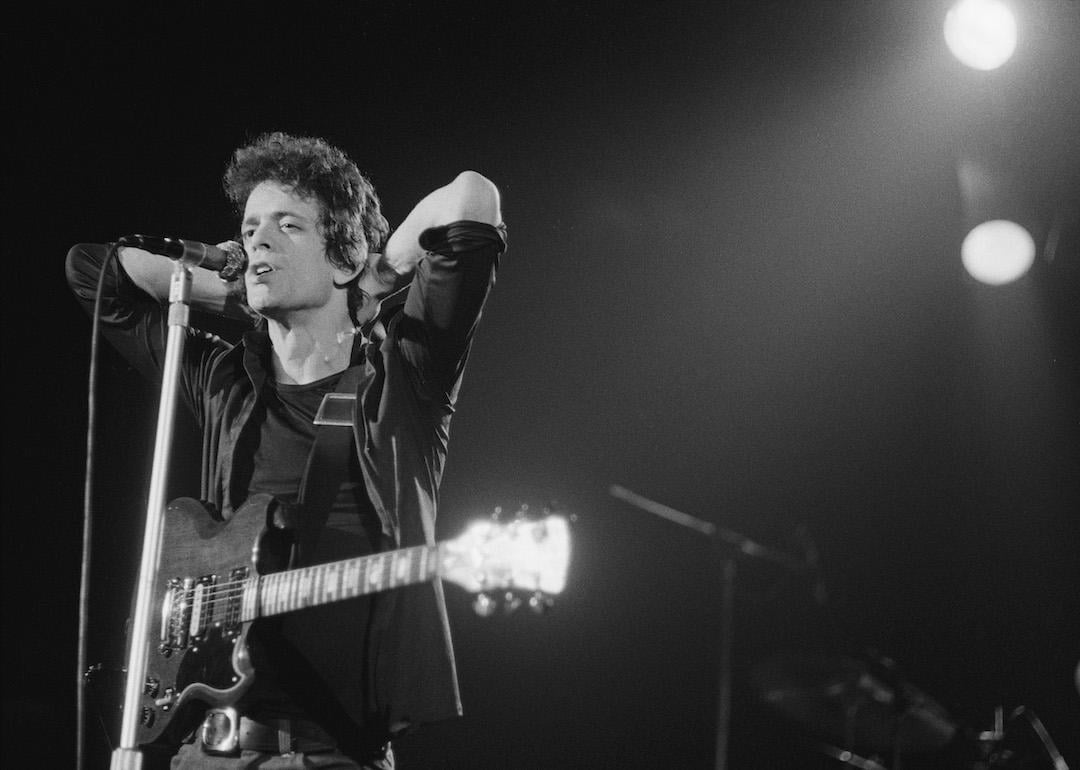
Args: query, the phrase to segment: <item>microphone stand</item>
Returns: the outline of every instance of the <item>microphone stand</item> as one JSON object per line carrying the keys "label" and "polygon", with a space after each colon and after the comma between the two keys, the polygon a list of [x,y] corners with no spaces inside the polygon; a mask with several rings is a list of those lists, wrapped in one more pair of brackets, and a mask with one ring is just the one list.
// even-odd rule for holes
{"label": "microphone stand", "polygon": [[137,729],[142,716],[140,701],[145,683],[153,584],[159,568],[168,471],[174,431],[174,418],[179,384],[180,364],[189,324],[192,274],[190,265],[182,259],[176,260],[170,284],[168,330],[152,468],[148,497],[142,556],[136,594],[136,604],[130,632],[123,716],[118,744],[111,756],[110,770],[142,770],[142,756],[136,744]]}
{"label": "microphone stand", "polygon": [[731,659],[737,556],[744,555],[770,561],[794,571],[800,571],[809,568],[808,562],[764,546],[737,532],[720,527],[646,498],[618,485],[612,485],[609,489],[610,494],[637,507],[715,539],[736,550],[734,556],[722,557],[722,586],[720,658],[717,693],[717,722],[715,752],[715,770],[726,770],[730,729],[732,678]]}

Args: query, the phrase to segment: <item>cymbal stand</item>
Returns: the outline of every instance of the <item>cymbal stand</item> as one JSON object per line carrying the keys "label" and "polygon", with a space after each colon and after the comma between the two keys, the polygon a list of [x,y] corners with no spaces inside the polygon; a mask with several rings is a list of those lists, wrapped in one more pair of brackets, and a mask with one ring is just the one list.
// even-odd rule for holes
{"label": "cymbal stand", "polygon": [[797,558],[762,545],[739,533],[716,525],[641,496],[619,485],[613,485],[608,489],[611,495],[639,508],[712,538],[735,553],[722,556],[721,623],[720,657],[717,692],[717,721],[715,751],[715,770],[727,770],[728,749],[730,733],[732,677],[731,661],[737,557],[746,556],[770,561],[793,571],[802,571],[811,567],[809,560]]}
{"label": "cymbal stand", "polygon": [[111,757],[110,770],[141,770],[142,756],[136,744],[138,724],[141,717],[140,699],[144,684],[148,651],[145,642],[149,637],[153,583],[159,568],[164,511],[166,502],[168,470],[174,431],[174,418],[179,387],[180,364],[189,324],[192,269],[181,259],[175,262],[170,285],[168,331],[163,369],[153,461],[148,497],[142,556],[137,586],[135,610],[130,632],[123,716],[118,744]]}

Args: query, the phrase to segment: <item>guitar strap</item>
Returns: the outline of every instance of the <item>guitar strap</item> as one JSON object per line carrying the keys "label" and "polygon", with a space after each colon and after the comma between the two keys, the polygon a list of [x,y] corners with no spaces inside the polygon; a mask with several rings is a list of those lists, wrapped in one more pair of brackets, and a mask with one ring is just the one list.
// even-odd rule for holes
{"label": "guitar strap", "polygon": [[315,436],[300,484],[298,498],[303,510],[302,531],[311,537],[319,531],[328,518],[329,511],[343,481],[355,443],[353,439],[356,390],[364,371],[364,364],[351,366],[343,373],[334,392],[326,395],[315,418]]}

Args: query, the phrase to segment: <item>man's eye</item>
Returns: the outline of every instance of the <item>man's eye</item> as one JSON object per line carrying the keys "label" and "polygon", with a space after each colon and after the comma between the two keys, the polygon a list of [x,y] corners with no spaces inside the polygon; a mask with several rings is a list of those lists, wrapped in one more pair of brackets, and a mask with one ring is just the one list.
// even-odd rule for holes
{"label": "man's eye", "polygon": [[247,229],[242,231],[242,238],[249,239],[253,237],[254,231],[253,229]]}

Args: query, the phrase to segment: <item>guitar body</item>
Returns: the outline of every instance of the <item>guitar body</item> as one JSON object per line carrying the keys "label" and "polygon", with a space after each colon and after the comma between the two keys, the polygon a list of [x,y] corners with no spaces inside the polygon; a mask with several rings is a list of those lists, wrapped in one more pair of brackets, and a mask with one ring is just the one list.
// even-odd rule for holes
{"label": "guitar body", "polygon": [[160,563],[152,588],[151,611],[160,613],[140,641],[146,653],[146,677],[138,705],[136,744],[146,747],[176,746],[199,722],[206,709],[231,707],[252,687],[255,675],[246,639],[255,620],[423,582],[445,579],[475,593],[513,589],[531,591],[530,606],[538,610],[547,605],[543,596],[563,591],[569,550],[568,521],[555,515],[533,523],[520,518],[503,525],[490,520],[474,522],[462,536],[442,543],[417,546],[295,568],[297,537],[286,506],[267,493],[251,496],[227,522],[213,517],[201,503],[191,498],[178,498],[168,505],[162,524]]}
{"label": "guitar body", "polygon": [[287,566],[289,537],[283,530],[274,528],[275,500],[269,495],[255,495],[227,521],[213,518],[199,501],[183,497],[169,503],[163,524],[161,561],[152,592],[161,623],[152,623],[144,643],[147,650],[146,681],[140,705],[138,744],[178,744],[201,719],[206,707],[224,707],[235,703],[252,685],[254,674],[245,640],[252,622],[242,620],[242,582],[270,564],[279,569]]}

